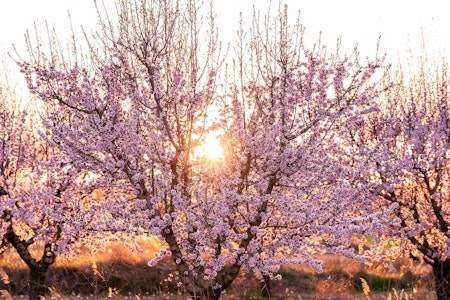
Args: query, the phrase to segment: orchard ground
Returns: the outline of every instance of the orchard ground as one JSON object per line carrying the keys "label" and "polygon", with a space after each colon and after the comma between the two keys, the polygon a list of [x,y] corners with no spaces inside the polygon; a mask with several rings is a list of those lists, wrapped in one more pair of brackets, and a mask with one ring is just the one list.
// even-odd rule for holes
{"label": "orchard ground", "polygon": [[[47,299],[150,299],[154,300],[165,299],[186,299],[187,295],[171,280],[176,278],[176,273],[170,262],[169,257],[154,267],[150,267],[146,264],[161,247],[155,239],[141,239],[140,244],[145,250],[139,253],[132,252],[123,246],[113,245],[104,252],[91,255],[87,249],[80,248],[77,257],[69,260],[60,260],[50,269],[47,284],[49,286]],[[381,264],[365,265],[337,256],[328,255],[320,257],[324,262],[324,273],[318,274],[306,267],[285,266],[278,272],[284,278],[280,281],[271,281],[272,299],[333,299],[337,300],[350,299],[435,299],[431,274],[428,265],[416,264],[412,267],[408,266],[405,261],[399,260],[387,268]],[[0,290],[5,290],[12,294],[14,299],[26,299],[28,269],[11,249],[2,254],[0,265],[8,276],[8,280],[0,284]],[[264,299],[259,290],[259,284],[253,274],[243,272],[223,295],[221,299]],[[371,292],[364,294],[362,281],[367,282]]]}

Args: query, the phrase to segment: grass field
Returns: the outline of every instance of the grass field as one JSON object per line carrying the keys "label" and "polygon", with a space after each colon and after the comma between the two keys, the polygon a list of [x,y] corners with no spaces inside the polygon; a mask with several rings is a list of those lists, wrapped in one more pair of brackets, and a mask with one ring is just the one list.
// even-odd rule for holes
{"label": "grass field", "polygon": [[[146,262],[153,257],[154,252],[159,250],[159,245],[154,239],[139,241],[145,251],[140,253],[134,253],[122,246],[112,246],[105,251],[94,256],[82,248],[76,258],[68,260],[61,259],[49,270],[47,283],[49,287],[49,294],[47,298],[55,300],[66,299],[187,299],[186,295],[171,281],[173,271],[171,261],[163,261],[155,267],[149,267]],[[397,299],[434,300],[433,286],[429,268],[423,265],[408,266],[400,260],[388,269],[380,265],[368,266],[340,257],[330,255],[321,257],[324,261],[324,273],[318,274],[306,267],[287,266],[280,269],[283,280],[271,282],[272,295],[271,299],[332,299],[337,300],[352,299],[359,300]],[[14,295],[13,299],[26,299],[28,269],[11,249],[1,255],[0,267],[3,272],[0,276],[9,279],[0,284],[0,290],[4,291],[4,299],[8,299],[8,294]],[[224,293],[222,299],[262,299],[259,287],[259,283],[251,273],[243,273],[236,279],[231,288]],[[367,285],[364,294],[364,281]]]}

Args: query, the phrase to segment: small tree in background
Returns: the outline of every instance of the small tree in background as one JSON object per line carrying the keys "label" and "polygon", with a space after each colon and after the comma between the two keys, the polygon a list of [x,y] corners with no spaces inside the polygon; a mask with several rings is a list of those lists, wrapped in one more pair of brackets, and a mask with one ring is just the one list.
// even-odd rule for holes
{"label": "small tree in background", "polygon": [[[101,214],[101,199],[94,199],[84,183],[87,177],[74,171],[70,163],[61,156],[58,149],[50,146],[42,136],[38,134],[39,128],[37,116],[33,115],[31,99],[22,98],[10,83],[7,72],[4,72],[0,87],[0,214],[1,224],[0,235],[2,248],[12,246],[29,269],[29,299],[40,299],[46,292],[45,280],[47,271],[59,255],[72,253],[75,243],[93,244],[99,231],[105,237],[104,226],[94,217]],[[78,189],[78,185],[84,185],[83,191]]]}
{"label": "small tree in background", "polygon": [[[128,198],[126,203],[104,206],[110,212],[104,218],[107,223],[112,212],[143,231],[161,237],[176,267],[176,280],[195,299],[217,299],[232,283],[242,269],[251,270],[263,278],[272,278],[283,264],[307,264],[319,272],[322,264],[312,256],[327,251],[358,259],[351,247],[352,234],[369,233],[383,221],[384,215],[362,211],[358,193],[351,189],[351,179],[344,176],[339,143],[342,125],[355,122],[372,107],[371,101],[376,95],[376,85],[371,81],[381,62],[378,58],[361,64],[356,51],[348,56],[329,55],[321,44],[308,51],[303,44],[303,29],[299,24],[289,25],[286,7],[280,7],[276,16],[261,19],[255,14],[247,39],[242,25],[234,59],[227,72],[218,39],[212,9],[204,20],[201,16],[201,6],[195,1],[124,1],[117,1],[117,14],[99,12],[101,32],[93,37],[88,37],[89,53],[85,56],[73,47],[68,56],[51,36],[50,52],[30,44],[29,59],[20,62],[31,91],[53,110],[44,121],[53,143],[76,169],[91,174],[90,188],[116,188],[111,197]],[[195,153],[209,132],[218,133],[224,153],[222,157],[211,159]],[[159,261],[160,254],[150,264]]]}
{"label": "small tree in background", "polygon": [[450,299],[450,234],[449,229],[450,221],[449,208],[450,187],[450,108],[448,66],[445,60],[435,61],[424,55],[417,62],[409,64],[407,72],[401,64],[388,78],[388,85],[386,91],[380,99],[380,110],[365,117],[363,121],[352,125],[348,132],[348,139],[353,146],[352,157],[356,172],[360,177],[357,183],[366,190],[366,197],[372,201],[371,209],[381,209],[394,203],[399,208],[395,211],[399,221],[398,226],[385,233],[387,240],[400,239],[398,250],[409,254],[412,258],[422,260],[432,267],[435,280],[436,293],[439,300]]}
{"label": "small tree in background", "polygon": [[[38,165],[45,155],[40,140],[33,132],[32,124],[27,112],[23,110],[20,96],[16,94],[12,86],[8,84],[8,79],[6,75],[0,89],[0,150],[0,198],[2,227],[1,231],[2,247],[10,245],[15,248],[17,252],[30,269],[29,283],[30,287],[30,299],[38,299],[38,295],[43,295],[45,274],[49,266],[54,263],[54,248],[50,240],[57,240],[60,232],[53,224],[42,225],[50,221],[38,212],[43,209],[41,208],[36,212],[34,204],[39,196],[37,192],[40,187],[40,177],[38,173]],[[45,240],[41,257],[36,259],[31,256],[30,246],[41,240],[45,236]],[[48,232],[43,236],[39,235],[44,231]]]}

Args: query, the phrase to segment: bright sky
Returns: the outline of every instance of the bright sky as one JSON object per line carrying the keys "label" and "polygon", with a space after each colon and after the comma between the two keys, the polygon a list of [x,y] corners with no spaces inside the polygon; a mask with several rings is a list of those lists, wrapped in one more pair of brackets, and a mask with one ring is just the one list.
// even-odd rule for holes
{"label": "bright sky", "polygon": [[[373,55],[377,39],[381,35],[381,50],[388,53],[389,60],[396,61],[399,55],[404,56],[408,48],[415,50],[419,49],[421,37],[423,32],[428,50],[450,57],[450,20],[445,0],[314,0],[285,0],[289,7],[289,14],[294,17],[300,9],[302,22],[306,27],[306,38],[311,44],[317,40],[318,32],[322,31],[322,41],[333,48],[338,37],[342,37],[343,48],[349,50],[358,42],[362,55]],[[67,10],[70,10],[75,29],[82,25],[88,28],[94,27],[97,22],[94,4],[94,0],[13,0],[0,3],[0,46],[5,52],[11,50],[11,44],[15,43],[19,50],[24,48],[24,32],[28,29],[32,29],[35,20],[44,32],[44,21],[48,19],[49,25],[55,25],[60,33],[60,38],[64,38],[65,31],[68,27]],[[269,0],[214,0],[218,18],[218,24],[221,35],[227,40],[234,40],[234,34],[236,30],[239,11],[243,11],[245,17],[250,19],[253,3],[265,13]],[[103,0],[107,3],[113,3],[113,0]],[[279,0],[273,0],[275,8]]]}

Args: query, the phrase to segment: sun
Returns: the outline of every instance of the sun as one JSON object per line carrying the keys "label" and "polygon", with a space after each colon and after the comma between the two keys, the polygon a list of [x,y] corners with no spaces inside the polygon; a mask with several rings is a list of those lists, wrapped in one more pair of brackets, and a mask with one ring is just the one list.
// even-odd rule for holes
{"label": "sun", "polygon": [[220,144],[220,140],[218,136],[218,133],[213,132],[209,132],[204,135],[204,139],[202,143],[202,144],[195,148],[194,152],[196,156],[211,159],[216,159],[223,158],[223,150]]}

